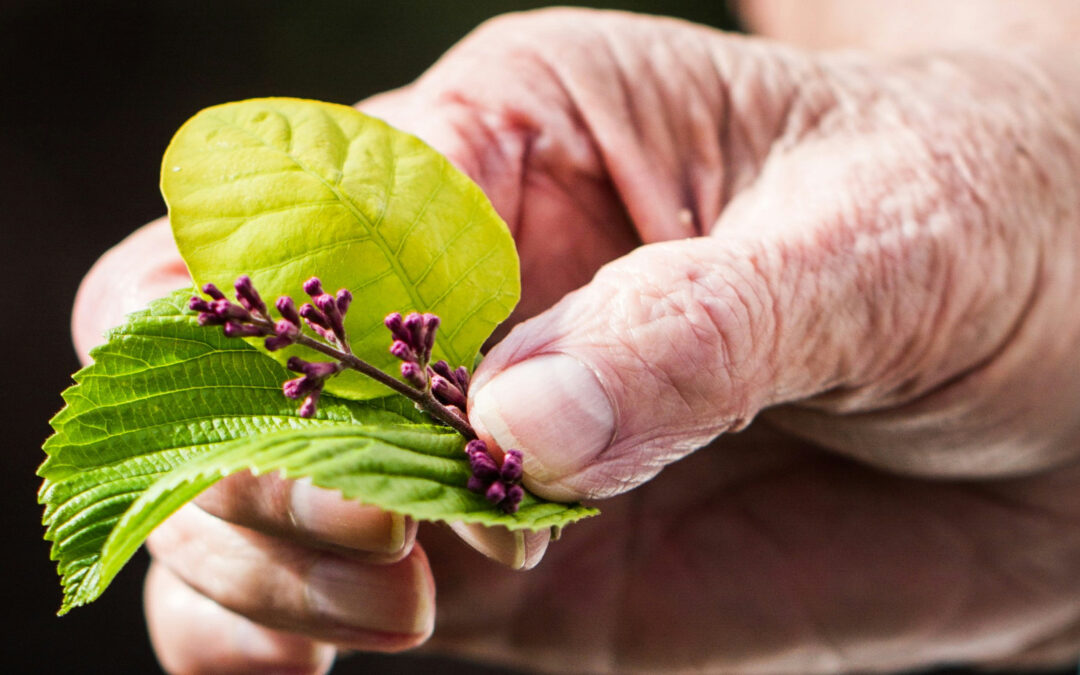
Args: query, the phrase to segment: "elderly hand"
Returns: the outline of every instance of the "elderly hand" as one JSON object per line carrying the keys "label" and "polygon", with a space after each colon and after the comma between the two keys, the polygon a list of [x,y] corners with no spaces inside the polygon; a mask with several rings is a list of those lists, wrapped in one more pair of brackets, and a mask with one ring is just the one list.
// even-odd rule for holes
{"label": "elderly hand", "polygon": [[[321,673],[337,647],[396,650],[428,641],[434,649],[535,668],[582,671],[836,672],[916,667],[940,661],[1054,662],[1080,650],[1080,313],[1080,109],[1070,72],[1047,54],[1013,51],[886,57],[855,53],[815,55],[670,20],[566,10],[503,17],[483,25],[412,85],[359,104],[361,108],[424,138],[480,183],[512,228],[522,260],[524,293],[514,329],[492,349],[475,376],[469,417],[489,440],[525,451],[528,488],[558,499],[604,499],[602,517],[569,529],[541,566],[525,575],[482,560],[438,529],[419,532],[406,520],[279,479],[238,476],[221,483],[154,533],[146,603],[152,638],[167,670],[237,672],[272,666]],[[75,334],[83,348],[97,340],[120,288],[136,288],[131,305],[185,283],[183,268],[160,222],[113,249],[87,277],[76,309]],[[546,537],[456,528],[474,546],[512,567],[532,567],[544,553]]]}

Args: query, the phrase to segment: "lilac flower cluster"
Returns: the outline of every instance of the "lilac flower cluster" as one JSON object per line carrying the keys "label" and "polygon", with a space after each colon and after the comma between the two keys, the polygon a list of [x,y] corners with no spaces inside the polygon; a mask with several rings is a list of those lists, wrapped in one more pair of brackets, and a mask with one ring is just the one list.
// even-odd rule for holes
{"label": "lilac flower cluster", "polygon": [[402,361],[400,369],[403,378],[416,389],[430,392],[442,404],[464,419],[470,378],[468,370],[463,365],[453,370],[445,360],[429,363],[436,333],[440,323],[439,317],[432,314],[411,313],[403,318],[399,312],[388,314],[384,321],[394,339],[389,352]]}
{"label": "lilac flower cluster", "polygon": [[[236,302],[231,302],[214,284],[206,284],[202,290],[211,300],[192,296],[188,308],[198,312],[198,322],[204,326],[220,325],[228,337],[263,337],[266,350],[275,351],[298,343],[335,359],[328,362],[310,362],[295,356],[288,358],[287,368],[301,376],[284,382],[283,393],[291,399],[303,399],[298,415],[307,418],[314,416],[325,382],[346,368],[357,370],[411,399],[422,409],[472,440],[465,446],[472,473],[467,486],[506,513],[516,513],[525,494],[522,485],[522,454],[516,450],[507,451],[500,466],[468,423],[466,411],[470,374],[464,366],[453,369],[443,360],[430,363],[440,318],[432,314],[411,313],[404,317],[396,312],[387,316],[384,322],[394,338],[389,351],[403,362],[400,369],[405,384],[352,354],[345,331],[344,318],[353,298],[346,288],[333,295],[326,293],[316,276],[302,284],[311,301],[297,308],[291,297],[279,296],[274,306],[281,318],[275,321],[247,275],[235,281]],[[302,333],[302,322],[323,340],[316,340]]]}
{"label": "lilac flower cluster", "polygon": [[[389,352],[402,361],[400,369],[403,378],[419,392],[429,392],[437,401],[467,424],[466,410],[470,376],[468,369],[463,366],[453,369],[443,360],[430,363],[431,354],[440,320],[436,315],[411,313],[404,317],[396,311],[385,318],[384,323],[394,338]],[[520,484],[522,475],[522,454],[516,450],[507,451],[501,466],[495,461],[483,440],[474,439],[467,444],[466,449],[472,473],[468,485],[469,490],[483,495],[491,503],[507,513],[517,512],[525,491]]]}
{"label": "lilac flower cluster", "polygon": [[[318,278],[313,277],[304,283],[303,288],[313,300],[297,309],[291,297],[278,297],[275,306],[282,318],[276,322],[271,318],[267,306],[246,274],[237,279],[234,285],[237,303],[230,302],[214,284],[206,284],[202,289],[211,301],[196,296],[189,300],[189,309],[199,312],[198,320],[201,325],[222,325],[224,334],[230,337],[265,337],[264,345],[270,351],[275,351],[296,343],[301,337],[301,320],[329,344],[345,354],[350,354],[344,324],[344,316],[352,300],[352,293],[346,289],[340,289],[335,296],[325,293]],[[287,361],[287,369],[302,376],[283,383],[283,393],[290,399],[304,399],[298,411],[301,417],[308,418],[314,416],[325,381],[345,368],[341,361],[327,362],[309,362],[294,356]]]}
{"label": "lilac flower cluster", "polygon": [[499,466],[489,452],[486,443],[482,440],[477,439],[469,442],[465,449],[472,473],[467,485],[468,489],[476,493],[484,495],[487,501],[509,514],[517,512],[524,495],[524,490],[520,483],[523,475],[522,454],[519,450],[510,450],[506,452],[501,466]]}

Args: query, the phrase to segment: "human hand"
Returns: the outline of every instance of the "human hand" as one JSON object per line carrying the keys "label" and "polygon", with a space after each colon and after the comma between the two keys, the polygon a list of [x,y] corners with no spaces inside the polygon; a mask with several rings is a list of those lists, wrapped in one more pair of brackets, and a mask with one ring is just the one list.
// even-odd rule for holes
{"label": "human hand", "polygon": [[[297,518],[288,483],[243,477],[225,482],[154,535],[147,612],[161,660],[176,672],[275,665],[325,669],[332,654],[316,640],[365,648],[404,648],[423,641],[431,629],[432,572],[440,591],[435,649],[552,669],[815,672],[912,667],[940,660],[1057,659],[1080,645],[1076,399],[1080,401],[1080,320],[1073,308],[1078,282],[1080,139],[1076,111],[1032,56],[967,54],[905,59],[810,55],[670,21],[611,14],[548,12],[503,18],[480,29],[413,85],[361,104],[365,109],[422,136],[480,182],[515,233],[523,265],[522,323],[491,351],[476,375],[470,419],[496,441],[525,450],[530,489],[554,497],[606,498],[603,517],[570,529],[542,566],[523,576],[485,564],[437,530],[420,534],[392,516],[331,500]],[[76,312],[76,336],[95,330],[93,298],[110,298],[116,275],[139,251],[131,243],[105,260],[87,280]],[[329,616],[310,603],[311,569],[330,558],[351,616]],[[472,540],[503,560],[532,565],[546,544],[485,533]],[[182,275],[171,248],[145,245],[163,253],[140,261],[151,278],[164,267]],[[760,413],[761,423],[693,452],[719,434],[740,429]],[[284,631],[271,633],[223,607]]]}

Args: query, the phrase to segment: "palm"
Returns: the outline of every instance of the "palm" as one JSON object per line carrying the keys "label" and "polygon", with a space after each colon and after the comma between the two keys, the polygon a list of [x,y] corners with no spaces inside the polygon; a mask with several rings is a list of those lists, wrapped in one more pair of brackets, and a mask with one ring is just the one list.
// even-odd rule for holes
{"label": "palm", "polygon": [[[445,528],[429,527],[419,537],[438,585],[436,648],[536,668],[584,671],[836,672],[922,666],[937,660],[1064,659],[1080,637],[1075,569],[1080,569],[1080,466],[1074,465],[1077,397],[1075,287],[1075,165],[1060,107],[1025,66],[981,56],[888,63],[850,56],[815,57],[678,23],[623,15],[551,12],[499,20],[465,41],[415,84],[365,102],[361,107],[425,138],[479,182],[513,230],[522,261],[523,299],[510,324],[538,319],[496,340],[477,379],[556,344],[615,352],[647,373],[658,395],[625,397],[614,443],[562,481],[575,493],[606,496],[602,517],[571,527],[536,570],[512,573],[470,551]],[[290,520],[254,521],[242,510],[171,523],[174,539],[159,545],[146,603],[160,653],[202,664],[236,653],[231,643],[204,647],[240,623],[222,607],[309,637],[268,637],[303,653],[328,636],[325,618],[300,601],[293,560],[318,559],[318,545]],[[134,286],[151,298],[187,279],[162,222],[127,242],[89,277],[77,315],[76,339],[87,346],[119,309],[114,299]],[[740,303],[782,326],[695,324],[684,317],[749,261],[774,268],[750,271],[774,284]],[[390,582],[409,601],[361,619],[364,628],[412,627],[430,590],[426,560],[414,551],[407,565],[356,565],[357,576],[422,569],[422,583]],[[254,550],[270,556],[262,571],[224,584],[196,553],[203,544],[223,553],[219,572],[245,570]],[[253,494],[280,506],[281,481],[254,482]],[[715,365],[716,335],[743,357]],[[693,450],[759,414],[754,426]],[[395,648],[417,645],[427,634],[413,628]],[[260,527],[273,536],[237,534],[237,526]],[[614,260],[584,291],[563,297]],[[168,598],[181,598],[189,611],[173,613]],[[243,479],[221,494],[244,496]],[[612,357],[617,377],[636,377]],[[703,380],[743,386],[698,387]]]}
{"label": "palm", "polygon": [[[440,597],[435,647],[462,653],[503,652],[522,664],[620,664],[645,670],[707,664],[741,671],[803,672],[810,661],[821,670],[904,667],[917,652],[922,660],[957,657],[956,644],[972,644],[971,658],[1006,657],[1021,647],[1038,647],[1076,618],[1072,571],[1080,560],[1080,543],[1074,523],[1080,514],[1080,468],[1048,477],[983,484],[928,482],[893,476],[824,453],[756,426],[668,468],[660,477],[632,492],[602,503],[603,516],[568,529],[538,568],[526,574],[507,570],[466,549],[443,530],[422,531],[420,538],[432,562]],[[993,649],[979,643],[978,635],[998,636]]]}

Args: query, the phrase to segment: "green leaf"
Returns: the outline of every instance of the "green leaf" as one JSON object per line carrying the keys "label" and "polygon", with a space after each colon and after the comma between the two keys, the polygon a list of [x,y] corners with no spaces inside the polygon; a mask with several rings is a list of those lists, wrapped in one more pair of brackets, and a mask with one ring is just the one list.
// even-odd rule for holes
{"label": "green leaf", "polygon": [[357,402],[324,394],[316,419],[299,419],[295,403],[282,396],[279,384],[290,376],[281,366],[241,340],[225,338],[218,329],[201,327],[183,307],[191,291],[181,291],[134,315],[91,354],[95,362],[75,375],[76,384],[63,393],[67,406],[52,421],[55,433],[44,445],[48,457],[38,472],[44,479],[38,498],[45,507],[44,523],[65,589],[61,612],[96,599],[153,528],[183,504],[224,475],[248,469],[260,473],[280,471],[290,478],[308,477],[318,486],[341,490],[348,497],[421,519],[454,520],[530,530],[559,526],[596,513],[592,509],[545,502],[527,494],[518,513],[507,516],[464,488],[469,472],[459,434],[431,424],[401,396]]}
{"label": "green leaf", "polygon": [[[230,103],[200,111],[178,131],[164,156],[161,181],[176,241],[195,281],[227,287],[241,274],[249,274],[264,295],[302,297],[301,282],[316,273],[330,291],[348,287],[356,298],[345,322],[356,354],[397,377],[396,361],[388,353],[383,318],[392,311],[438,313],[443,323],[435,354],[455,365],[471,365],[486,337],[509,315],[520,295],[518,260],[510,233],[481,190],[442,156],[420,140],[346,106],[297,99],[271,98]],[[345,397],[362,399],[387,395],[386,388],[352,371],[332,381],[327,390]],[[271,354],[282,363],[302,346]]]}

